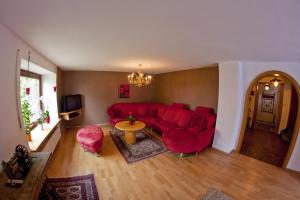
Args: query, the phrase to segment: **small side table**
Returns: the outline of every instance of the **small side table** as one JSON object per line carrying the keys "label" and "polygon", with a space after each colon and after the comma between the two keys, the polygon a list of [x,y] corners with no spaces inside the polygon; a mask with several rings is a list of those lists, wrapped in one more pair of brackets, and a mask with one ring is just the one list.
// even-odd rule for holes
{"label": "small side table", "polygon": [[127,144],[135,144],[136,142],[136,132],[145,128],[145,123],[140,121],[135,121],[134,124],[131,125],[129,121],[122,121],[117,123],[116,123],[115,127],[120,130],[125,132],[125,140]]}

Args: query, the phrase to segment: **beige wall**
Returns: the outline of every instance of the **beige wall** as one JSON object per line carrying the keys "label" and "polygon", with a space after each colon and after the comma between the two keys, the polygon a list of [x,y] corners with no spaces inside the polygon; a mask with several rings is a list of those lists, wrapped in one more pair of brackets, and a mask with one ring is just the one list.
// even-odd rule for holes
{"label": "beige wall", "polygon": [[116,102],[150,102],[154,100],[154,85],[147,86],[140,88],[130,86],[130,99],[124,99],[118,98],[118,84],[127,84],[127,73],[117,72],[107,72],[85,71],[63,71],[62,77],[62,87],[63,85],[62,95],[77,94],[82,94],[83,98],[85,111],[84,112],[84,116],[70,121],[64,125],[69,126],[95,123],[97,124],[104,123],[108,122],[106,111],[109,106]]}
{"label": "beige wall", "polygon": [[219,70],[217,66],[213,67],[210,67],[188,70],[166,73],[157,75],[154,80],[155,86],[155,100],[159,102],[169,104],[175,102],[180,102],[189,104],[193,108],[199,105],[211,107],[215,109],[215,113],[217,111],[218,99]]}
{"label": "beige wall", "polygon": [[85,110],[83,116],[65,123],[66,126],[70,126],[95,123],[99,124],[108,122],[106,111],[109,106],[116,102],[159,102],[169,104],[175,102],[181,102],[189,104],[193,108],[198,105],[208,106],[217,109],[218,97],[218,67],[206,67],[208,68],[193,69],[157,75],[154,78],[154,82],[152,85],[139,88],[130,85],[130,99],[122,99],[118,98],[118,84],[127,83],[127,73],[117,72],[105,72],[83,71],[62,71],[62,77],[60,77],[60,72],[57,73],[62,86],[62,95],[79,94],[83,95],[84,106]]}

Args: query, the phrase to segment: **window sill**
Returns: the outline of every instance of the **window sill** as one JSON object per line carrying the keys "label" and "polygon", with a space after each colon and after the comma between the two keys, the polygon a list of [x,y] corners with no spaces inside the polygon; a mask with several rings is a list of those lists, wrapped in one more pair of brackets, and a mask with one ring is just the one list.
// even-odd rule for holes
{"label": "window sill", "polygon": [[40,126],[38,126],[31,131],[31,135],[32,141],[28,142],[29,143],[29,147],[32,152],[40,151],[40,150],[52,135],[58,126],[61,121],[61,119],[58,119],[58,120],[49,124],[43,124],[44,130],[43,129],[42,131]]}

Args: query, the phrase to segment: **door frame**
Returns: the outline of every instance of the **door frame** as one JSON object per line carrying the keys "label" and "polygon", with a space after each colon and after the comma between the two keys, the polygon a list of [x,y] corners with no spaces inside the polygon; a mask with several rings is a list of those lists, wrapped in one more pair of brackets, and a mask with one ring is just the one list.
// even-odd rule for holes
{"label": "door frame", "polygon": [[[266,76],[270,75],[279,74],[279,75],[284,77],[290,81],[295,89],[297,93],[298,99],[298,103],[300,99],[300,87],[298,83],[293,77],[286,73],[281,71],[268,71],[263,73],[262,73],[255,78],[250,84],[246,92],[244,103],[244,110],[242,124],[240,132],[239,137],[237,148],[237,152],[240,152],[244,138],[246,129],[248,113],[249,109],[249,97],[253,88],[257,83],[259,80]],[[282,166],[283,168],[287,168],[287,165],[290,159],[292,153],[294,149],[295,143],[296,143],[300,127],[300,106],[298,106],[297,116],[294,129],[293,132],[289,147]]]}

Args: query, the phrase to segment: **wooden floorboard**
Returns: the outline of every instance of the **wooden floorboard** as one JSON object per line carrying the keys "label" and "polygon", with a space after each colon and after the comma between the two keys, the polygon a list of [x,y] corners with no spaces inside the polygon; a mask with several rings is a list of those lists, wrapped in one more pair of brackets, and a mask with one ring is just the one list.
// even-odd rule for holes
{"label": "wooden floorboard", "polygon": [[162,199],[195,200],[202,196],[210,187],[214,187],[218,188],[235,199],[300,199],[300,175],[280,168],[237,153],[233,153],[229,155],[214,149],[210,148],[198,154],[198,156],[190,156],[180,159],[177,155],[170,152],[164,153],[154,157],[134,163],[128,164],[119,152],[109,134],[110,127],[103,128],[105,136],[100,158],[94,154],[84,151],[76,141],[76,133],[77,129],[68,129],[63,135],[60,141],[49,165],[47,172],[48,177],[64,177],[84,175],[94,173],[97,187],[101,199],[106,200],[141,199],[145,200]]}

